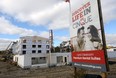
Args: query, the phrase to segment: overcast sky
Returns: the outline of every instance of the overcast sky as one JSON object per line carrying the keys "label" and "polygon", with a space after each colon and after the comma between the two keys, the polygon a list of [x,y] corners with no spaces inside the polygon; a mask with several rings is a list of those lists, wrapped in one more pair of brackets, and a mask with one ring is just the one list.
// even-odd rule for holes
{"label": "overcast sky", "polygon": [[[62,0],[0,0],[0,49],[5,49],[9,42],[10,41],[17,39],[19,39],[19,37],[29,35],[36,35],[49,38],[49,30],[52,29],[53,29],[54,37],[54,45],[57,46],[63,41],[69,40],[70,39],[69,30],[69,4],[65,2]],[[116,29],[116,0],[101,0],[101,2],[103,14],[104,25],[106,38],[107,44],[112,45],[116,45]],[[81,0],[79,0],[80,3]],[[78,6],[78,3],[77,4]]]}

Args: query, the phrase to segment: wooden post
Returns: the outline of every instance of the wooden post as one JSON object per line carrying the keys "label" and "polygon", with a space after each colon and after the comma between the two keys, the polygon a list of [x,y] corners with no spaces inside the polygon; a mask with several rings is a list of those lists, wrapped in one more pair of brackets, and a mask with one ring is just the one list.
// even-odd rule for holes
{"label": "wooden post", "polygon": [[106,45],[106,41],[105,34],[103,21],[102,16],[103,18],[102,13],[101,4],[100,0],[98,0],[98,4],[99,8],[98,7],[99,11],[99,17],[102,31],[103,44],[104,45],[103,48],[105,52],[105,56],[106,68],[106,72],[102,72],[101,74],[102,78],[107,78],[107,71],[109,71],[108,56],[107,55]]}
{"label": "wooden post", "polygon": [[75,66],[74,69],[74,78],[77,78],[77,71]]}
{"label": "wooden post", "polygon": [[102,78],[107,78],[107,73],[106,72],[102,72],[101,74]]}
{"label": "wooden post", "polygon": [[99,8],[98,6],[99,12],[99,16],[101,27],[102,37],[103,41],[102,39],[103,43],[103,47],[105,56],[106,67],[106,71],[110,71],[109,70],[108,58],[107,54],[106,45],[106,41],[105,34],[103,21],[102,16],[103,18],[102,13],[101,4],[100,0],[98,0],[98,4]]}

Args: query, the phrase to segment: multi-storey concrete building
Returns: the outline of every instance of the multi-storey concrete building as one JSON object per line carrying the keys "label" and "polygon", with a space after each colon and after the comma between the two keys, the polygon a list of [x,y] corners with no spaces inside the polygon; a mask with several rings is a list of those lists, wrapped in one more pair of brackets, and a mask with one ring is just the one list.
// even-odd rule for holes
{"label": "multi-storey concrete building", "polygon": [[47,66],[47,56],[46,54],[50,52],[49,43],[49,39],[37,36],[27,36],[23,37],[20,37],[19,41],[14,44],[13,47],[13,53],[15,54],[14,58],[14,62],[15,60],[18,64],[20,66],[23,68],[26,67],[30,67],[35,65],[42,66],[40,65],[45,66]]}
{"label": "multi-storey concrete building", "polygon": [[50,49],[49,48],[49,39],[41,37],[35,36],[26,36],[24,37],[20,37],[20,40],[14,45],[13,50],[14,53],[23,54],[31,54],[44,53],[49,53]]}
{"label": "multi-storey concrete building", "polygon": [[49,39],[37,36],[26,36],[24,37],[20,37],[19,41],[16,42],[13,46],[13,53],[15,54],[13,59],[16,63],[17,62],[18,65],[23,68],[38,67],[46,67],[54,65],[60,65],[69,64],[71,61],[71,54],[69,53],[51,53],[50,50],[50,46]]}

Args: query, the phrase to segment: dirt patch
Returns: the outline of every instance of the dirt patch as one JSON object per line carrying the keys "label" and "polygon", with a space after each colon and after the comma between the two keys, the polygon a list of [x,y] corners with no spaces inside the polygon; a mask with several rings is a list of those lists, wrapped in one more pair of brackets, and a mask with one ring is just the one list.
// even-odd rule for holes
{"label": "dirt patch", "polygon": [[[74,76],[74,68],[71,66],[63,66],[48,68],[39,68],[27,69],[25,70],[17,66],[12,65],[6,62],[1,62],[0,60],[0,78],[73,78]],[[109,61],[110,70],[111,71],[106,74],[108,74],[108,78],[116,78],[116,60],[114,59],[109,59],[110,63]],[[78,69],[77,73],[78,71],[78,75],[80,71],[81,72],[84,73]],[[96,71],[90,71],[88,72],[93,72],[93,73]]]}
{"label": "dirt patch", "polygon": [[62,66],[58,67],[46,68],[39,68],[29,69],[25,70],[19,67],[11,65],[6,62],[0,62],[0,78],[18,78],[16,77],[21,78],[72,78],[73,76],[72,77],[73,73],[73,67],[69,66]]}

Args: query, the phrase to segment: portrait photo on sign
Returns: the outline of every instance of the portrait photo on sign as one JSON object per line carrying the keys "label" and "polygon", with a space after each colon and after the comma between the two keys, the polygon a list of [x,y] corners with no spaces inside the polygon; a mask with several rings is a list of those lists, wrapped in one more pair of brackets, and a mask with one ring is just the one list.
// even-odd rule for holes
{"label": "portrait photo on sign", "polygon": [[72,38],[71,39],[72,44],[75,44],[73,46],[73,50],[76,51],[82,51],[97,50],[102,50],[103,46],[102,41],[100,37],[100,34],[101,30],[97,29],[94,25],[90,25],[88,26],[83,27],[85,26],[83,26],[77,29],[77,36]]}

